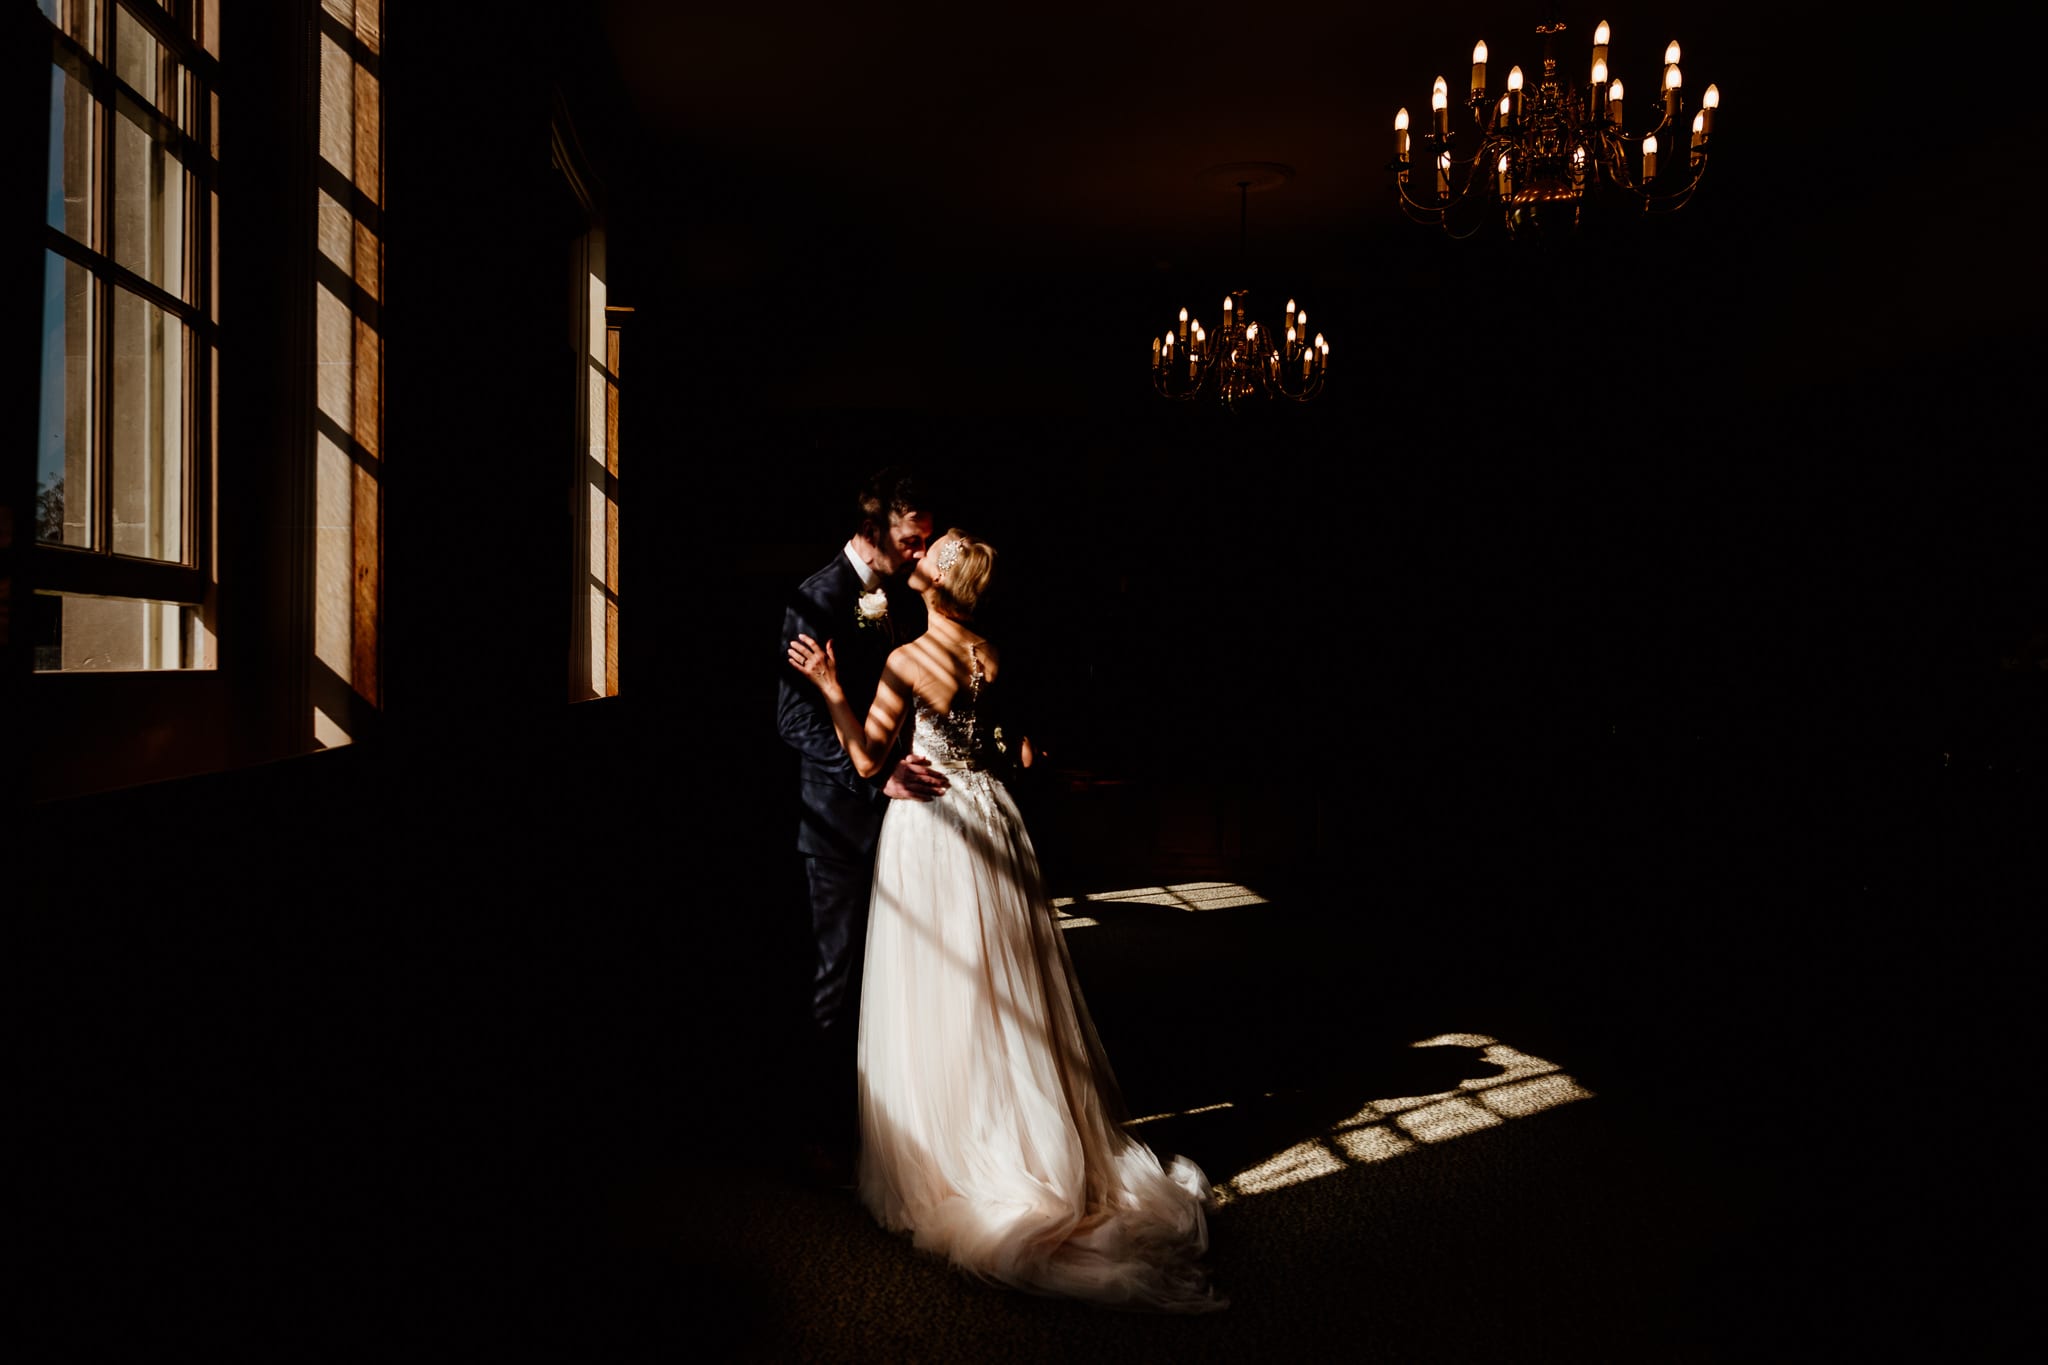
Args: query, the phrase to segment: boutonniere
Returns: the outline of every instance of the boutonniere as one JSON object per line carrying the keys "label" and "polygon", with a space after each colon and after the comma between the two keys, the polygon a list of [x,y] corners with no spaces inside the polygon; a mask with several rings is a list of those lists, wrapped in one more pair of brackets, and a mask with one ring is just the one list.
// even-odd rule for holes
{"label": "boutonniere", "polygon": [[884,589],[879,588],[860,595],[857,601],[858,625],[864,629],[885,627],[888,615],[888,601]]}

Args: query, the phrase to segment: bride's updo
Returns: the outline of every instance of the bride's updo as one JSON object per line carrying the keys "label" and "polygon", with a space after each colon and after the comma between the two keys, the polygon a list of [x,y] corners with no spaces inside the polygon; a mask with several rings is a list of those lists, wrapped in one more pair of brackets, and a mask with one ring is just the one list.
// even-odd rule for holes
{"label": "bride's updo", "polygon": [[996,555],[994,547],[957,528],[950,528],[942,539],[948,541],[931,562],[937,573],[930,575],[937,607],[945,614],[964,620],[972,618],[976,603],[988,590]]}

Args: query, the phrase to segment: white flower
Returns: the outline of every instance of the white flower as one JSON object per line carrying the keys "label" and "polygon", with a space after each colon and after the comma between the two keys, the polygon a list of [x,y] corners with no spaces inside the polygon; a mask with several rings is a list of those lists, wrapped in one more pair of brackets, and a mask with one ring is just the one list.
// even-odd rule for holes
{"label": "white flower", "polygon": [[857,608],[860,624],[865,627],[879,624],[886,620],[888,612],[888,602],[885,592],[880,588],[860,595],[857,602]]}

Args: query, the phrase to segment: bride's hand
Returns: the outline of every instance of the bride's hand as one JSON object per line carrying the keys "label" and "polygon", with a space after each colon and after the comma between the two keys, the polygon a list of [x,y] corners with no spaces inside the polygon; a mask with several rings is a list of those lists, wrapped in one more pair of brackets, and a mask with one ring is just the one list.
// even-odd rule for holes
{"label": "bride's hand", "polygon": [[827,641],[822,648],[809,636],[801,634],[789,647],[788,656],[791,666],[811,680],[829,695],[837,689],[836,659],[831,642]]}

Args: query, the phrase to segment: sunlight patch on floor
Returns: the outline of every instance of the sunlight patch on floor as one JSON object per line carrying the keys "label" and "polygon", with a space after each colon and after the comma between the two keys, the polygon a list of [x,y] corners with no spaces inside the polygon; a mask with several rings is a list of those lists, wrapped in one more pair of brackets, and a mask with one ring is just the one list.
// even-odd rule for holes
{"label": "sunlight patch on floor", "polygon": [[1061,913],[1060,926],[1065,929],[1096,926],[1099,921],[1077,912],[1077,908],[1090,905],[1143,904],[1192,912],[1270,904],[1269,899],[1242,885],[1231,882],[1202,881],[1093,893],[1078,897],[1055,897],[1051,904]]}
{"label": "sunlight patch on floor", "polygon": [[[1420,1148],[1491,1128],[1594,1095],[1552,1063],[1478,1034],[1443,1034],[1412,1044],[1415,1048],[1456,1047],[1478,1049],[1481,1061],[1501,1068],[1498,1075],[1461,1081],[1456,1088],[1432,1094],[1374,1099],[1322,1134],[1306,1139],[1215,1184],[1216,1202],[1221,1205],[1409,1153]],[[1230,1108],[1230,1101],[1132,1120],[1127,1126]]]}

